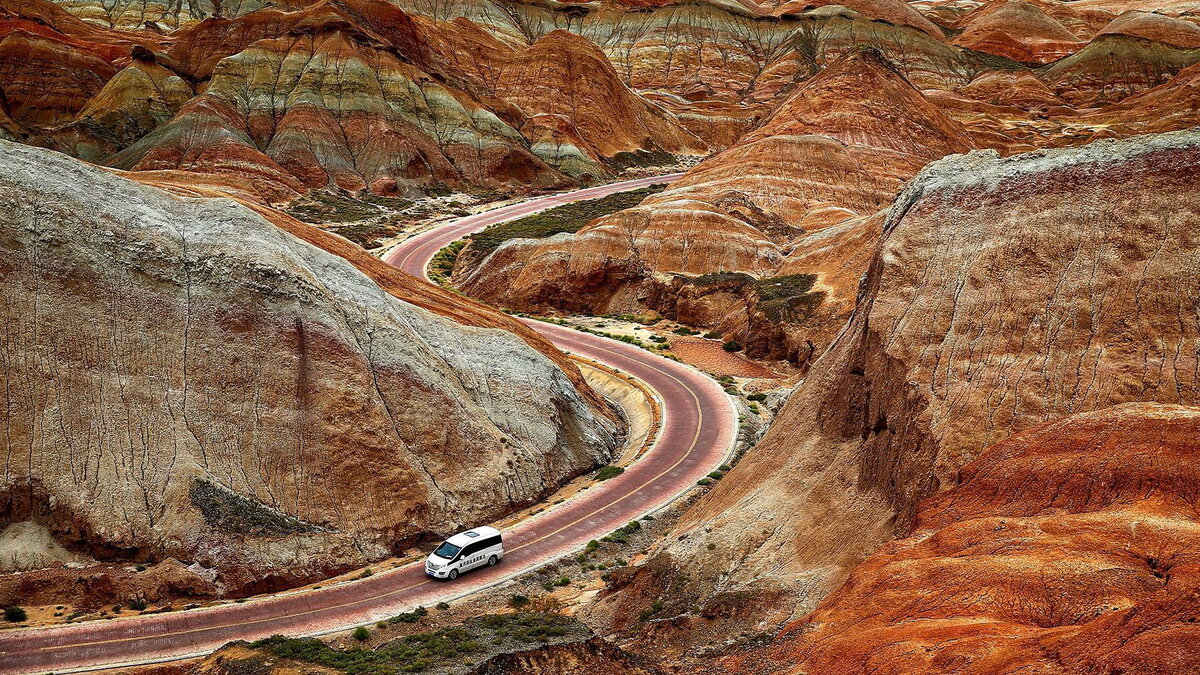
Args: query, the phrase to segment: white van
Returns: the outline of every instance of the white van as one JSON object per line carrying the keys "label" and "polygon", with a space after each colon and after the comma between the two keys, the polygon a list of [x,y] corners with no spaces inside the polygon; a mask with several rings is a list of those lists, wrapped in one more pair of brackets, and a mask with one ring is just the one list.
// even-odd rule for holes
{"label": "white van", "polygon": [[428,556],[425,567],[427,575],[440,579],[454,580],[462,573],[481,566],[494,566],[502,559],[504,554],[501,533],[495,528],[483,526],[454,535],[445,541],[432,553]]}

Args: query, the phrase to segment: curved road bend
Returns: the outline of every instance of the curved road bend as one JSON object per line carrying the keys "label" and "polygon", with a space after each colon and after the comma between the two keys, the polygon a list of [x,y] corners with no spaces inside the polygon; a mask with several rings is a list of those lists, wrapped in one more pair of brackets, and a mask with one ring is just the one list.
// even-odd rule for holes
{"label": "curved road bend", "polygon": [[[97,669],[106,666],[154,662],[207,653],[234,639],[251,640],[279,633],[294,635],[314,634],[347,628],[469,593],[537,567],[569,552],[664,504],[690,487],[723,460],[736,432],[736,415],[724,391],[712,380],[693,369],[626,344],[550,324],[532,322],[533,326],[562,348],[602,362],[647,382],[662,398],[664,419],[657,445],[622,474],[505,531],[507,554],[501,565],[473,572],[454,582],[434,582],[424,575],[421,561],[364,579],[317,590],[285,593],[237,604],[109,621],[96,621],[58,627],[0,631],[0,674]],[[467,218],[406,241],[385,259],[423,272],[426,249],[435,250],[474,229],[554,205],[673,178],[657,177],[548,197]]]}
{"label": "curved road bend", "polygon": [[393,248],[382,257],[384,261],[418,278],[427,279],[427,268],[434,255],[451,242],[495,224],[532,214],[539,211],[573,202],[598,198],[659,183],[666,183],[681,177],[683,173],[670,174],[615,183],[538,198],[487,211],[450,222],[443,226],[416,235]]}

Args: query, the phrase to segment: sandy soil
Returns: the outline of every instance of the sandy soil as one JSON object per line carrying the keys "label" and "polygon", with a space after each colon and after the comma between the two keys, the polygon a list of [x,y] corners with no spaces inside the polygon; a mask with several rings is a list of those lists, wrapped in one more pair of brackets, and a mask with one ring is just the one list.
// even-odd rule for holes
{"label": "sandy soil", "polygon": [[740,378],[772,378],[780,376],[773,370],[740,354],[724,351],[723,342],[694,337],[672,336],[669,342],[672,352],[683,362],[719,376],[725,375]]}
{"label": "sandy soil", "polygon": [[56,563],[71,564],[85,564],[92,561],[87,557],[67,550],[56,541],[45,526],[31,522],[13,522],[0,530],[0,573],[17,572],[48,567]]}

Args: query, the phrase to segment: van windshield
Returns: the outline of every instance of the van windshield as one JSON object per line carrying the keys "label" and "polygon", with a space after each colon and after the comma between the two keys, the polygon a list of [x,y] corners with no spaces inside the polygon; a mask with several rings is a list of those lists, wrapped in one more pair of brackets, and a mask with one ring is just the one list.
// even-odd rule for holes
{"label": "van windshield", "polygon": [[434,552],[434,555],[447,559],[452,559],[462,548],[447,541],[441,544]]}

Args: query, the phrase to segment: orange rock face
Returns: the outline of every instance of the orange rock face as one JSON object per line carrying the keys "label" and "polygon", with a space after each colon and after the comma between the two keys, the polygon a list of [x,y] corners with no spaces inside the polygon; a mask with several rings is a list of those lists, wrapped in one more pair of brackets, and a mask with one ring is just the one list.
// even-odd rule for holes
{"label": "orange rock face", "polygon": [[705,154],[707,147],[703,141],[684,129],[668,114],[632,93],[620,80],[604,54],[593,43],[565,31],[554,31],[500,64],[494,93],[525,111],[561,118],[569,123],[582,140],[602,158],[610,158],[622,152],[661,150],[678,154]]}
{"label": "orange rock face", "polygon": [[1056,60],[1077,50],[1083,43],[1064,26],[1035,5],[1019,0],[1009,0],[983,6],[962,19],[963,32],[953,41],[955,45],[1012,59],[1019,62],[1042,64]]}
{"label": "orange rock face", "polygon": [[[1186,223],[1200,210],[1200,139],[1191,131],[1001,158],[989,153],[971,153],[933,163],[909,184],[890,209],[851,318],[778,415],[768,435],[677,524],[660,552],[598,607],[596,617],[617,632],[637,630],[636,612],[658,599],[687,635],[719,635],[751,625],[760,630],[805,614],[843,581],[850,569],[898,532],[907,533],[921,499],[955,484],[959,469],[990,444],[1063,415],[1134,401],[1199,404],[1197,297],[1187,271],[1200,243]],[[659,592],[676,575],[686,576],[688,592],[675,596]],[[738,612],[720,609],[737,600]]]}
{"label": "orange rock face", "polygon": [[[180,170],[238,177],[265,201],[283,202],[310,188],[370,189],[394,194],[442,186],[518,190],[563,186],[607,176],[614,158],[625,153],[701,154],[709,147],[666,111],[629,90],[594,43],[562,31],[525,48],[514,48],[465,18],[449,23],[413,16],[383,0],[332,0],[261,9],[247,7],[188,26],[169,36],[107,30],[78,20],[53,6],[7,0],[0,29],[0,71],[6,135],[128,170]],[[89,18],[93,6],[85,2],[69,6]]]}
{"label": "orange rock face", "polygon": [[1193,126],[1200,124],[1200,63],[1185,69],[1163,84],[1145,92],[1128,98],[1115,105],[1089,112],[1080,118],[1097,124],[1121,125],[1139,132],[1161,132]]}
{"label": "orange rock face", "polygon": [[973,98],[990,103],[1012,106],[1027,109],[1040,107],[1061,106],[1065,104],[1043,81],[1029,71],[990,71],[979,76],[962,89],[962,93]]}
{"label": "orange rock face", "polygon": [[[965,130],[938,110],[874,51],[849,55],[797,88],[758,128],[742,137],[737,145],[702,162],[665,191],[647,198],[640,206],[595,221],[575,235],[542,241],[517,240],[504,245],[475,269],[462,271],[456,279],[464,291],[493,303],[520,308],[553,306],[602,312],[635,310],[647,298],[654,309],[678,313],[671,303],[678,293],[650,289],[665,275],[699,275],[722,270],[744,271],[758,277],[771,277],[786,267],[786,274],[817,274],[819,287],[834,301],[812,329],[793,337],[751,330],[753,310],[740,309],[740,316],[721,327],[729,332],[756,333],[762,342],[780,341],[775,353],[812,353],[808,340],[823,341],[850,309],[859,272],[851,282],[838,271],[836,259],[804,254],[843,241],[858,251],[857,235],[833,236],[824,229],[858,215],[865,217],[885,206],[899,186],[927,161],[971,147]],[[789,251],[813,266],[784,263]],[[799,238],[812,230],[812,239]]]}
{"label": "orange rock face", "polygon": [[809,617],[786,628],[769,647],[725,660],[716,671],[726,673],[995,673],[1046,672],[1185,673],[1200,670],[1200,656],[1189,646],[1200,638],[1200,583],[1200,474],[1197,461],[1200,408],[1157,404],[1126,404],[1045,424],[993,446],[961,470],[960,485],[922,503],[912,534],[887,545],[854,569],[848,580]]}
{"label": "orange rock face", "polygon": [[92,95],[99,92],[116,71],[110,63],[86,48],[52,34],[44,35],[25,29],[23,25],[10,23],[7,30],[0,29],[0,79],[5,95],[8,117],[26,127],[47,127],[71,121]]}
{"label": "orange rock face", "polygon": [[1123,35],[1143,38],[1153,41],[1184,48],[1200,48],[1200,25],[1186,20],[1152,12],[1131,11],[1120,15],[1102,30],[1101,34]]}
{"label": "orange rock face", "polygon": [[755,3],[762,7],[776,6],[770,11],[774,14],[779,15],[799,12],[813,7],[838,6],[847,7],[867,18],[888,22],[893,25],[911,27],[926,33],[936,39],[942,40],[946,38],[940,28],[906,3],[898,0],[850,0],[845,2],[828,0],[791,0],[787,2],[773,2]]}
{"label": "orange rock face", "polygon": [[70,124],[57,129],[46,137],[46,144],[78,157],[91,160],[106,158],[126,147],[167,121],[193,96],[193,89],[183,78],[155,62],[146,50],[147,57],[138,58],[111,78],[100,91],[90,98],[84,108],[77,113]]}
{"label": "orange rock face", "polygon": [[[3,134],[121,168],[222,174],[246,182],[261,199],[283,202],[312,187],[399,194],[441,187],[513,191],[564,186],[606,177],[622,166],[724,148],[767,119],[812,76],[865,45],[881,52],[899,74],[921,90],[956,90],[998,71],[996,55],[1036,64],[1072,54],[1037,71],[1017,70],[1017,95],[1003,96],[994,83],[969,94],[996,106],[1105,105],[1155,87],[1200,58],[1192,24],[1175,16],[1132,12],[1112,21],[1114,11],[1036,0],[988,3],[969,10],[951,1],[913,6],[892,0],[745,3],[735,10],[709,3],[618,3],[548,8],[506,0],[485,5],[369,0],[329,0],[175,8],[144,1],[115,6],[84,0],[62,3],[86,22],[43,0],[4,0],[7,28],[0,28],[0,84],[5,90]],[[685,209],[721,235],[732,257],[711,248],[699,253],[714,262],[704,272],[742,271],[760,275],[782,241],[735,228],[710,208]],[[872,161],[849,152],[816,182],[841,183],[838,172],[867,168],[845,183],[886,183],[915,171],[903,161],[878,175]],[[1011,146],[1002,138],[1013,126],[982,106],[954,118],[991,127],[989,146],[1019,150],[1054,144],[1043,138]],[[130,50],[144,46],[161,71],[130,66]],[[802,147],[789,151],[811,165],[807,154],[829,154],[829,149]],[[162,96],[146,87],[172,81]],[[1033,87],[1034,79],[1046,85],[1052,98]]]}
{"label": "orange rock face", "polygon": [[1063,99],[1077,106],[1092,106],[1114,103],[1162,84],[1179,71],[1200,61],[1200,49],[1189,49],[1147,39],[1143,37],[1118,34],[1108,34],[1099,36],[1078,52],[1046,67],[1039,75]]}
{"label": "orange rock face", "polygon": [[74,117],[128,61],[132,50],[139,48],[149,54],[149,47],[162,43],[160,36],[107,31],[80,20],[47,0],[0,0],[0,106],[6,116],[21,126],[20,135],[56,127],[71,122]]}
{"label": "orange rock face", "polygon": [[291,35],[259,42],[220,63],[204,93],[186,106],[173,120],[110,160],[120,168],[143,170],[187,168],[186,155],[198,152],[224,160],[234,147],[240,163],[250,156],[259,156],[254,168],[261,174],[279,167],[306,188],[338,187],[358,192],[385,177],[407,185],[495,185],[513,182],[545,186],[564,182],[563,176],[525,148],[520,134],[464,92],[439,83],[382,48],[357,40],[327,23],[314,35]]}

